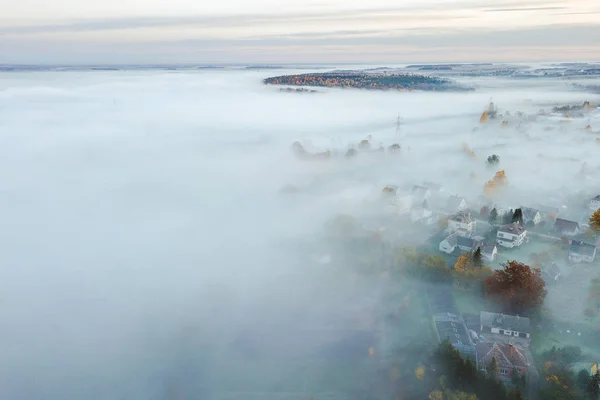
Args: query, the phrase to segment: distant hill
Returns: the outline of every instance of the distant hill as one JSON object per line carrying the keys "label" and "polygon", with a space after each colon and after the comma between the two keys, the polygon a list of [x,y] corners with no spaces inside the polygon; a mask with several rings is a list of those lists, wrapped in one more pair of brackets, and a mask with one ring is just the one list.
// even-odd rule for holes
{"label": "distant hill", "polygon": [[465,87],[445,78],[433,77],[415,74],[397,74],[375,73],[353,72],[331,72],[327,73],[318,73],[280,76],[268,78],[264,80],[265,84],[299,86],[354,88],[382,90],[412,90],[435,91],[467,91],[473,89]]}

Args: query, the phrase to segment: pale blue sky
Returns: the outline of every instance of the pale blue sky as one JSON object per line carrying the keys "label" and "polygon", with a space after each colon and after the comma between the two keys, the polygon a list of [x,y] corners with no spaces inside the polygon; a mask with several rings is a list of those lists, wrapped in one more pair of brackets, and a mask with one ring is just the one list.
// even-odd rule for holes
{"label": "pale blue sky", "polygon": [[217,1],[169,0],[105,0],[96,2],[77,0],[9,0],[0,2],[0,63],[158,63],[181,62],[215,63],[310,62],[400,62],[431,61],[517,61],[587,59],[600,58],[600,0],[304,0],[223,0]]}

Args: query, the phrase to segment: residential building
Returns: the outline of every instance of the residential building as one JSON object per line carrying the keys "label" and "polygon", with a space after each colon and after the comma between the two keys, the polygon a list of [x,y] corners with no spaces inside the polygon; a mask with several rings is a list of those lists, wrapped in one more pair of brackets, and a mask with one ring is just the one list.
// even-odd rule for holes
{"label": "residential building", "polygon": [[512,383],[513,372],[516,368],[520,376],[528,376],[528,370],[530,366],[522,350],[512,344],[491,342],[481,342],[476,345],[476,358],[477,368],[482,371],[487,371],[488,367],[492,362],[495,359],[498,370],[498,378],[505,383]]}
{"label": "residential building", "polygon": [[553,262],[549,265],[544,266],[541,270],[542,276],[542,277],[546,283],[546,284],[550,284],[555,283],[559,279],[561,275],[561,271],[557,264]]}
{"label": "residential building", "polygon": [[424,201],[429,199],[431,195],[431,190],[427,187],[416,185],[414,185],[412,189],[412,195],[415,202],[421,203]]}
{"label": "residential building", "polygon": [[451,212],[456,212],[465,211],[467,208],[467,203],[464,197],[456,196],[450,196],[447,201],[446,208]]}
{"label": "residential building", "polygon": [[447,312],[435,314],[433,316],[437,338],[439,343],[440,343],[447,339],[453,347],[460,352],[463,357],[471,358],[475,358],[475,348],[471,337],[469,334],[464,321],[459,315]]}
{"label": "residential building", "polygon": [[425,183],[424,181],[422,186],[423,186],[429,189],[430,190],[432,194],[438,194],[444,192],[444,187],[441,185],[431,182],[426,181]]}
{"label": "residential building", "polygon": [[578,263],[585,262],[590,263],[594,261],[596,254],[597,250],[595,245],[586,243],[581,241],[572,240],[570,245],[568,257],[570,261]]}
{"label": "residential building", "polygon": [[600,209],[600,195],[598,195],[596,196],[590,200],[589,207],[590,210],[593,211]]}
{"label": "residential building", "polygon": [[536,225],[542,222],[542,217],[540,211],[534,208],[526,207],[521,207],[521,209],[523,216],[523,221],[526,226],[529,225]]}
{"label": "residential building", "polygon": [[574,236],[582,232],[577,222],[559,218],[557,218],[554,225],[554,232],[561,235],[570,236]]}
{"label": "residential building", "polygon": [[497,246],[494,244],[490,244],[488,245],[484,245],[482,249],[482,255],[485,261],[492,262],[496,259],[498,252]]}
{"label": "residential building", "polygon": [[530,319],[525,317],[494,313],[482,311],[480,314],[480,328],[481,332],[486,332],[490,333],[523,338],[530,338]]}
{"label": "residential building", "polygon": [[503,247],[512,248],[521,246],[524,242],[527,234],[527,230],[517,222],[515,222],[510,224],[500,227],[497,232],[497,243]]}
{"label": "residential building", "polygon": [[470,213],[466,211],[461,211],[449,217],[448,224],[448,232],[452,233],[456,232],[464,236],[471,236],[475,232],[476,226],[476,220],[472,217]]}
{"label": "residential building", "polygon": [[416,222],[423,221],[429,219],[432,215],[432,211],[427,207],[421,206],[417,206],[419,207],[413,207],[411,210],[411,222]]}
{"label": "residential building", "polygon": [[457,237],[457,246],[464,252],[472,251],[476,251],[478,247],[479,248],[483,247],[483,243],[480,241],[470,237],[467,237],[459,235]]}
{"label": "residential building", "polygon": [[439,249],[440,251],[448,254],[452,254],[455,250],[457,246],[457,235],[458,234],[454,233],[446,237],[441,243],[440,241]]}

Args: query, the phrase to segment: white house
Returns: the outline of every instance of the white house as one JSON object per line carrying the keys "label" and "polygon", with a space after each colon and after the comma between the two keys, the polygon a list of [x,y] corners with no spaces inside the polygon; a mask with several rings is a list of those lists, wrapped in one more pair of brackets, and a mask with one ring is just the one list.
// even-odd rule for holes
{"label": "white house", "polygon": [[557,218],[554,225],[554,231],[559,234],[569,236],[574,236],[580,233],[581,231],[579,224],[576,222],[564,219]]}
{"label": "white house", "polygon": [[595,211],[599,209],[600,209],[600,195],[598,195],[591,199],[589,204],[589,208],[591,211]]}
{"label": "white house", "polygon": [[416,222],[429,219],[432,215],[432,211],[425,207],[419,206],[411,209],[411,222]]}
{"label": "white house", "polygon": [[490,333],[523,338],[530,338],[531,329],[530,324],[530,319],[525,317],[493,313],[482,311],[480,313],[480,328],[481,332],[486,332]]}
{"label": "white house", "polygon": [[467,208],[467,203],[464,197],[456,196],[453,195],[448,198],[446,207],[449,211],[454,212],[465,211]]}
{"label": "white house", "polygon": [[463,236],[471,236],[475,232],[476,226],[476,220],[472,217],[470,213],[465,211],[461,211],[449,217],[448,224],[448,231],[451,233],[457,232]]}
{"label": "white house", "polygon": [[521,209],[523,216],[523,221],[525,225],[529,225],[531,224],[535,225],[539,224],[542,220],[542,217],[540,211],[536,209],[527,207],[521,207]]}
{"label": "white house", "polygon": [[520,224],[515,222],[504,226],[498,229],[497,236],[497,243],[504,247],[510,248],[517,247],[521,246],[524,242],[527,234],[527,230],[522,226]]}
{"label": "white house", "polygon": [[457,234],[452,234],[447,237],[440,243],[439,248],[440,251],[448,254],[452,254],[455,250],[457,246]]}
{"label": "white house", "polygon": [[596,254],[597,249],[595,245],[589,244],[581,241],[573,240],[571,243],[568,256],[570,261],[578,263],[583,262],[590,263],[594,261]]}
{"label": "white house", "polygon": [[495,260],[497,256],[498,253],[497,246],[494,244],[490,245],[484,245],[482,249],[482,255],[485,260],[489,262],[491,262]]}
{"label": "white house", "polygon": [[416,185],[414,185],[412,189],[412,196],[416,203],[421,203],[426,200],[428,200],[431,196],[431,190],[427,187]]}

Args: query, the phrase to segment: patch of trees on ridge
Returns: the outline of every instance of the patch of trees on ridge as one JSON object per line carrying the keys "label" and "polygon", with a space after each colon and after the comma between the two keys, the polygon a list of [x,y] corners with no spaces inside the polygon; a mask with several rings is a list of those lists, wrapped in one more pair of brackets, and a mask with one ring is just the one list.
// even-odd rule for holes
{"label": "patch of trees on ridge", "polygon": [[385,90],[389,89],[400,90],[448,91],[466,91],[471,89],[459,85],[447,79],[414,74],[383,74],[361,73],[315,73],[311,74],[287,75],[268,78],[264,80],[265,84],[326,87],[357,88]]}

